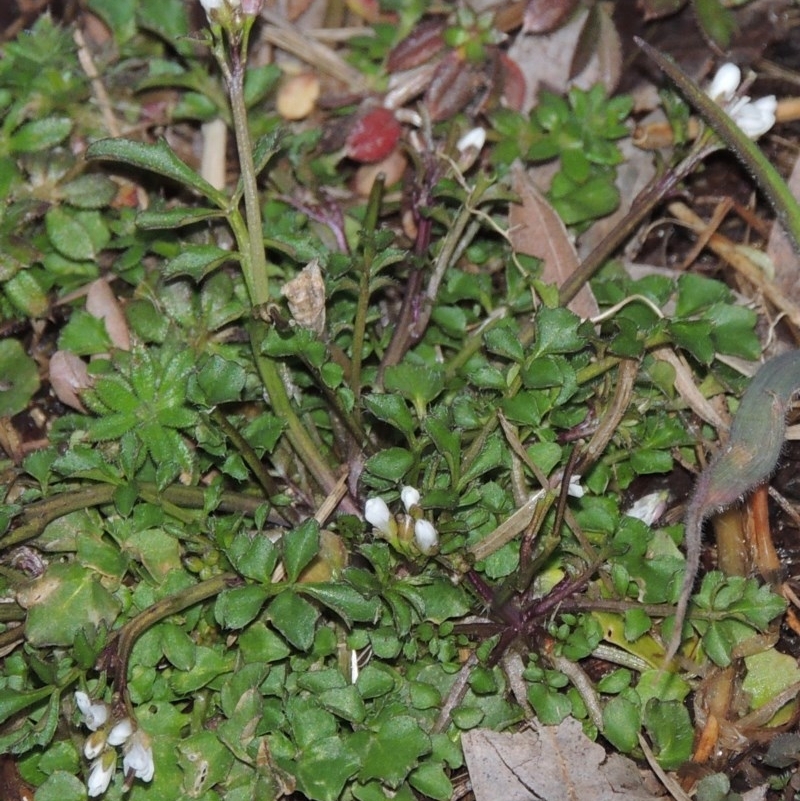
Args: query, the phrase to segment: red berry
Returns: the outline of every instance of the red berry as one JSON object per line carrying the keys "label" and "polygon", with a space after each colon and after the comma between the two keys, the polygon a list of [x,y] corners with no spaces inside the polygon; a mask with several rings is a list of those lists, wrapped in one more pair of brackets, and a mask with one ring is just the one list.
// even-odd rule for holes
{"label": "red berry", "polygon": [[393,113],[389,109],[378,107],[370,110],[358,117],[353,124],[347,136],[345,148],[348,156],[354,160],[363,163],[371,163],[379,161],[388,156],[395,148],[399,140],[402,130]]}

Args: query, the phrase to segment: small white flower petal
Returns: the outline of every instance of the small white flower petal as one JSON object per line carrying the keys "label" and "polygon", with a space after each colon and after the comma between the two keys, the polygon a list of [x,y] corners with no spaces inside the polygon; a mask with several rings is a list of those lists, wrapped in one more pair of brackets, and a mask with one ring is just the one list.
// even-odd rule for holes
{"label": "small white flower petal", "polygon": [[83,715],[85,715],[91,705],[91,701],[89,697],[85,692],[81,691],[75,691],[74,696],[76,704]]}
{"label": "small white flower petal", "polygon": [[416,488],[409,486],[404,486],[401,491],[401,500],[407,513],[410,512],[411,507],[419,504],[421,496],[419,492]]}
{"label": "small white flower petal", "polygon": [[391,533],[391,525],[392,517],[389,508],[382,498],[375,497],[367,500],[365,505],[364,514],[365,518],[373,527],[386,534]]}
{"label": "small white flower petal", "polygon": [[415,522],[414,533],[416,545],[423,554],[429,554],[438,544],[438,533],[432,524],[428,520],[420,519]]}
{"label": "small white flower petal", "polygon": [[769,95],[754,101],[747,100],[744,104],[729,112],[735,122],[750,139],[757,139],[772,128],[775,123],[775,115],[777,107],[777,101],[775,96]]}
{"label": "small white flower petal", "polygon": [[580,476],[571,476],[567,492],[570,497],[581,498],[585,495],[585,491],[580,482]]}
{"label": "small white flower petal", "polygon": [[87,694],[81,691],[76,691],[74,695],[76,703],[82,714],[85,724],[90,730],[95,731],[105,724],[108,718],[108,707],[102,702],[97,702],[93,703]]}
{"label": "small white flower petal", "polygon": [[741,71],[738,66],[732,63],[726,63],[721,65],[714,77],[707,91],[708,96],[718,103],[726,103],[732,100],[741,82]]}
{"label": "small white flower petal", "polygon": [[119,746],[124,744],[133,733],[133,726],[130,718],[124,718],[113,726],[108,735],[108,744],[114,746]]}
{"label": "small white flower petal", "polygon": [[114,751],[105,751],[92,765],[91,771],[87,781],[87,791],[89,797],[95,797],[103,794],[107,789],[115,772],[116,762],[116,755]]}
{"label": "small white flower petal", "polygon": [[624,513],[628,516],[641,520],[646,524],[651,525],[660,518],[666,507],[666,503],[669,496],[668,492],[663,490],[647,494],[639,499]]}
{"label": "small white flower petal", "polygon": [[152,780],[154,773],[154,764],[152,750],[150,744],[150,739],[142,730],[138,730],[130,736],[124,748],[123,767],[126,777],[130,772],[137,778],[147,782]]}

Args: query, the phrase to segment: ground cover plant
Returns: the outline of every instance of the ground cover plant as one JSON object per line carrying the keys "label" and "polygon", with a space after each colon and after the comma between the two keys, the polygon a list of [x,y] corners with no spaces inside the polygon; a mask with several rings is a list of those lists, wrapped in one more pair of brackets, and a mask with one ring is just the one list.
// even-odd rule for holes
{"label": "ground cover plant", "polygon": [[[284,8],[252,1],[90,0],[43,13],[35,3],[3,43],[0,65],[0,443],[4,452],[0,522],[0,795],[4,799],[337,799],[492,798],[603,794],[658,795],[649,772],[675,797],[732,798],[745,790],[793,798],[798,757],[794,593],[771,544],[765,479],[794,456],[781,445],[795,390],[796,356],[757,367],[797,333],[799,300],[767,224],[776,215],[796,242],[800,217],[792,190],[755,141],[793,113],[757,85],[742,96],[740,69],[722,59],[692,78],[647,41],[622,43],[612,7],[574,3],[436,6],[411,2],[310,2]],[[622,9],[642,21],[672,13],[709,48],[729,45],[738,16],[720,4]],[[619,90],[623,51],[669,76],[657,101]],[[745,200],[725,200],[707,224],[690,203],[721,164]],[[663,251],[648,226],[666,213],[686,226]],[[713,517],[716,548],[701,549],[700,524]],[[542,53],[550,46],[562,53],[545,80]]]}

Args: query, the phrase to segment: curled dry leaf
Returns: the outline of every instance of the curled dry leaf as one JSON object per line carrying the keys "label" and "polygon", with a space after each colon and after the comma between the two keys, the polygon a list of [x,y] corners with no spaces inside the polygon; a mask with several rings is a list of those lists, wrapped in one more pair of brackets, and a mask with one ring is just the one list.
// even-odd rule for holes
{"label": "curled dry leaf", "polygon": [[276,108],[281,117],[287,120],[302,120],[311,114],[320,95],[320,82],[318,77],[311,73],[302,73],[287,78],[282,83],[278,91],[276,99]]}
{"label": "curled dry leaf", "polygon": [[[511,204],[509,212],[509,239],[516,252],[535,257],[543,261],[542,281],[561,285],[579,266],[578,256],[562,220],[536,186],[521,163],[516,163],[512,169],[512,187],[521,202]],[[598,315],[599,307],[589,287],[585,285],[567,307],[584,319]]]}
{"label": "curled dry leaf", "polygon": [[281,292],[286,297],[291,314],[298,325],[311,330],[319,336],[324,332],[325,324],[325,287],[318,260],[314,259],[292,280],[283,285]]}
{"label": "curled dry leaf", "polygon": [[56,351],[50,359],[49,370],[49,376],[52,389],[59,400],[65,405],[84,413],[87,411],[81,401],[79,395],[81,391],[90,387],[91,383],[85,362],[72,352],[66,351]]}
{"label": "curled dry leaf", "polygon": [[104,321],[107,332],[114,346],[125,351],[130,350],[130,335],[129,328],[120,304],[106,281],[102,279],[98,279],[89,285],[86,300],[86,310],[93,316]]}
{"label": "curled dry leaf", "polygon": [[529,0],[525,9],[522,29],[523,33],[541,34],[550,33],[562,25],[577,8],[578,0]]}

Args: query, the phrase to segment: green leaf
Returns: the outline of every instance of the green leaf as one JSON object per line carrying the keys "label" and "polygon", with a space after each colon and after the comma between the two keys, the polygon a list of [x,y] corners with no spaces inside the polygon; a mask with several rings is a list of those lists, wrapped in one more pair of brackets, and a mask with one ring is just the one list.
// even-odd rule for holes
{"label": "green leaf", "polygon": [[75,261],[90,261],[96,258],[96,254],[89,231],[73,214],[60,207],[56,206],[49,209],[45,216],[45,221],[48,238],[54,247],[64,256]]}
{"label": "green leaf", "polygon": [[437,801],[447,801],[453,796],[453,786],[441,764],[430,761],[426,761],[412,772],[409,777],[409,784],[426,798],[431,798]]}
{"label": "green leaf", "polygon": [[225,551],[233,566],[243,576],[265,584],[269,583],[279,557],[279,550],[264,533],[251,536],[243,532],[238,532],[234,538],[232,543]]}
{"label": "green leaf", "polygon": [[92,143],[86,151],[86,159],[103,159],[117,161],[162,175],[181,184],[203,196],[222,209],[226,208],[227,199],[224,193],[216,189],[176,156],[174,152],[164,139],[160,139],[156,144],[151,144],[116,138],[109,138]]}
{"label": "green leaf", "polygon": [[19,127],[9,139],[9,148],[12,153],[28,153],[39,152],[53,148],[69,136],[73,124],[70,118],[48,117],[43,119],[28,122]]}
{"label": "green leaf", "polygon": [[621,751],[625,753],[632,751],[638,744],[638,735],[641,724],[640,710],[638,706],[623,696],[614,696],[605,706],[603,710],[603,735],[613,745]]}
{"label": "green leaf", "polygon": [[365,406],[376,418],[393,426],[407,436],[413,435],[415,427],[414,422],[405,400],[399,394],[380,394],[374,393],[363,398],[363,402]]}
{"label": "green leaf", "polygon": [[298,591],[310,596],[338,614],[350,627],[354,621],[373,623],[377,622],[381,609],[381,604],[379,598],[366,598],[349,585],[344,583],[322,583],[318,584],[303,584],[298,587]]}
{"label": "green leaf", "polygon": [[711,323],[711,335],[717,350],[721,353],[751,360],[759,360],[761,353],[761,344],[755,328],[759,316],[754,311],[745,307],[719,303],[712,306],[703,317]]}
{"label": "green leaf", "polygon": [[107,176],[100,174],[84,174],[61,187],[61,194],[64,201],[74,207],[84,209],[100,209],[110,205],[117,193],[117,185]]}
{"label": "green leaf", "polygon": [[729,302],[730,298],[730,291],[722,282],[692,273],[683,273],[678,279],[678,294],[675,313],[679,317],[687,317],[715,304]]}
{"label": "green leaf", "polygon": [[694,731],[688,711],[683,703],[678,701],[664,701],[654,698],[646,704],[643,722],[648,732],[656,756],[661,767],[666,770],[676,770],[691,758],[693,749]]}
{"label": "green leaf", "polygon": [[319,552],[320,545],[319,540],[319,524],[312,518],[303,523],[297,528],[284,534],[282,541],[284,565],[286,569],[287,577],[290,582],[296,582],[300,574],[310,563]]}
{"label": "green leaf", "polygon": [[537,334],[533,349],[535,355],[569,353],[579,351],[587,345],[586,340],[577,332],[581,322],[579,317],[564,307],[550,308],[543,306],[536,314],[536,328]]}
{"label": "green leaf", "polygon": [[403,477],[411,468],[414,462],[413,454],[405,449],[394,447],[381,451],[368,459],[365,465],[365,469],[377,477],[400,482]]}
{"label": "green leaf", "polygon": [[306,797],[315,801],[336,801],[341,797],[345,784],[358,770],[361,761],[341,736],[333,736],[315,741],[299,755],[293,770],[298,790]]}
{"label": "green leaf", "polygon": [[10,417],[24,410],[38,390],[40,385],[38,368],[34,360],[28,356],[20,343],[15,339],[1,339],[0,344],[0,377],[0,417]]}
{"label": "green leaf", "polygon": [[212,209],[185,207],[168,209],[140,211],[136,218],[136,222],[139,227],[146,230],[172,230],[176,228],[195,224],[224,216],[224,212]]}
{"label": "green leaf", "polygon": [[335,688],[321,692],[316,698],[321,706],[335,715],[349,722],[358,724],[364,722],[366,715],[366,709],[363,700],[356,687],[352,685],[340,688]]}
{"label": "green leaf", "polygon": [[192,245],[184,247],[178,256],[165,262],[162,269],[163,274],[167,279],[180,275],[188,275],[196,281],[199,281],[209,273],[226,262],[236,259],[237,253],[212,245]]}
{"label": "green leaf", "polygon": [[215,618],[221,626],[232,629],[238,629],[242,628],[252,621],[259,613],[269,594],[265,587],[253,585],[238,587],[223,591],[218,597],[214,608]]}
{"label": "green leaf", "polygon": [[401,784],[416,765],[420,757],[431,750],[430,738],[424,733],[415,719],[407,716],[400,715],[383,723],[378,731],[371,734],[363,760],[363,765],[358,777],[362,783],[377,778],[392,788],[396,788]]}
{"label": "green leaf", "polygon": [[104,623],[110,628],[119,613],[120,603],[102,585],[95,571],[87,570],[78,564],[52,563],[44,574],[18,593],[18,601],[27,609],[26,640],[33,646],[55,645],[62,646],[71,645],[78,632],[88,624],[98,625]]}
{"label": "green leaf", "polygon": [[285,590],[275,597],[269,606],[267,612],[267,617],[288,642],[303,651],[309,650],[313,644],[317,617],[318,613],[314,606],[291,590]]}
{"label": "green leaf", "polygon": [[86,801],[87,796],[85,784],[74,775],[60,770],[52,773],[36,791],[36,801]]}
{"label": "green leaf", "polygon": [[725,7],[717,0],[693,0],[693,6],[698,21],[704,33],[722,50],[727,50],[730,46],[732,36],[739,30],[733,11]]}

